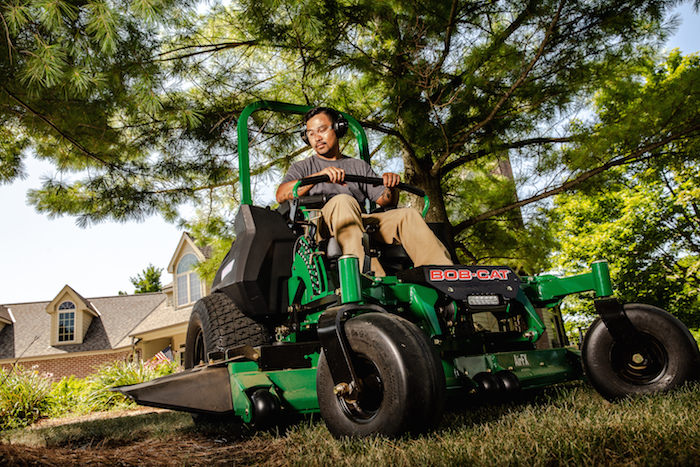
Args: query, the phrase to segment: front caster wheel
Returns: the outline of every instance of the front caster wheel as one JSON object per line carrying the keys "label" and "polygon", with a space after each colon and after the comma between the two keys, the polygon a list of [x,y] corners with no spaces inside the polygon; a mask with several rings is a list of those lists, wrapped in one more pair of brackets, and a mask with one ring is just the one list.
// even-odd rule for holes
{"label": "front caster wheel", "polygon": [[362,437],[371,435],[398,436],[406,432],[417,433],[429,430],[439,423],[444,406],[446,386],[444,373],[437,353],[425,334],[412,323],[395,315],[376,313],[367,313],[348,320],[344,327],[353,357],[353,364],[362,389],[361,396],[355,401],[334,393],[334,384],[325,354],[321,354],[318,364],[317,377],[317,390],[320,412],[330,432],[337,437]]}
{"label": "front caster wheel", "polygon": [[638,304],[624,305],[625,313],[639,334],[640,338],[636,346],[630,347],[614,341],[604,322],[599,318],[593,324],[587,334],[582,347],[582,362],[585,373],[593,387],[606,399],[613,400],[636,394],[649,394],[659,392],[666,392],[694,377],[698,366],[698,347],[687,328],[676,318],[667,312],[654,306]]}

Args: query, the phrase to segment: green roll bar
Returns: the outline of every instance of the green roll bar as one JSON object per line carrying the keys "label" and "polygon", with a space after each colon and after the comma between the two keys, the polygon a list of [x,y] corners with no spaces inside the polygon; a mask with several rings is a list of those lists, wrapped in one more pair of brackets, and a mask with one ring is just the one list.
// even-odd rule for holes
{"label": "green roll bar", "polygon": [[[269,110],[295,114],[304,114],[314,107],[274,101],[262,101],[252,103],[245,107],[240,116],[237,127],[239,168],[239,175],[242,196],[241,205],[252,205],[250,177],[248,121],[252,114],[259,110]],[[363,127],[355,118],[344,112],[340,112],[346,119],[357,140],[360,157],[369,164],[370,160],[369,147],[367,137]],[[426,216],[430,206],[429,197],[425,195],[422,216]],[[295,195],[298,184],[294,188]]]}
{"label": "green roll bar", "polygon": [[[259,110],[271,110],[294,114],[304,114],[313,108],[312,106],[305,106],[274,101],[257,101],[245,107],[240,116],[237,127],[238,143],[239,173],[242,194],[241,205],[252,205],[250,178],[249,145],[248,124],[248,120],[253,113]],[[347,120],[351,129],[357,140],[360,157],[368,163],[370,163],[370,158],[367,137],[365,132],[360,123],[353,117],[343,112],[340,112]]]}

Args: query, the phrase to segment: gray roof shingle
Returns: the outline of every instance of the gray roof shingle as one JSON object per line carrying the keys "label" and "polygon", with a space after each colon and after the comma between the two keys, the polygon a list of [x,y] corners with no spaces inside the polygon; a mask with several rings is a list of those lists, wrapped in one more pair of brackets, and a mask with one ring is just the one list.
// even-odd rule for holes
{"label": "gray roof shingle", "polygon": [[184,323],[188,323],[192,312],[192,307],[177,309],[170,307],[163,303],[149,315],[137,326],[129,333],[132,337],[143,333]]}
{"label": "gray roof shingle", "polygon": [[92,320],[82,344],[51,346],[51,316],[45,311],[49,301],[42,302],[4,305],[14,314],[15,323],[5,326],[0,332],[0,360],[5,359],[23,358],[56,355],[76,352],[117,349],[131,345],[130,332],[167,300],[163,293],[150,293],[86,299],[92,310],[99,311],[100,315]]}
{"label": "gray roof shingle", "polygon": [[7,323],[5,324],[10,324],[12,323],[12,319],[8,309],[0,304],[0,322]]}

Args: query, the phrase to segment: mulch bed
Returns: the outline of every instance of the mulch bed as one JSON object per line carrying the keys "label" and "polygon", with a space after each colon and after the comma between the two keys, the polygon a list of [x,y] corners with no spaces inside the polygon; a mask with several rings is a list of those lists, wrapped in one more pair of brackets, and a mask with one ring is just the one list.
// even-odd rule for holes
{"label": "mulch bed", "polygon": [[106,445],[53,447],[47,448],[36,448],[19,445],[0,444],[0,466],[141,466],[216,466],[220,465],[233,466],[250,466],[255,465],[282,466],[286,464],[279,444],[274,442],[251,441],[229,442],[194,436],[174,441],[147,440],[125,444],[120,446]]}
{"label": "mulch bed", "polygon": [[[152,438],[135,441],[104,441],[94,440],[47,447],[34,447],[17,444],[8,444],[0,443],[0,467],[11,466],[63,466],[70,467],[99,466],[161,466],[165,467],[206,466],[251,466],[260,465],[276,467],[285,465],[283,440],[229,440],[223,437],[215,437],[197,434],[187,434],[176,439],[162,440]],[[134,410],[96,413],[77,417],[39,421],[32,429],[37,429],[96,420],[136,416],[166,411],[161,409],[141,408]]]}

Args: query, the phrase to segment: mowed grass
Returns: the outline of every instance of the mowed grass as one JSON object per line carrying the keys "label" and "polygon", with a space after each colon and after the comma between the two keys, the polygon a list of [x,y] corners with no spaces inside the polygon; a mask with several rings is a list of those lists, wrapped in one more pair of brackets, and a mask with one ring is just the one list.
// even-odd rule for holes
{"label": "mowed grass", "polygon": [[[637,466],[700,465],[700,383],[691,383],[668,394],[634,398],[614,403],[607,402],[586,384],[577,382],[526,394],[520,401],[488,406],[472,400],[446,413],[439,428],[426,435],[396,439],[372,438],[357,440],[337,440],[330,435],[319,417],[310,417],[268,432],[255,432],[236,424],[222,427],[193,425],[188,414],[165,412],[56,426],[28,428],[1,433],[2,442],[52,449],[80,449],[82,461],[89,461],[89,453],[134,443],[150,441],[151,460],[158,466],[158,446],[179,447],[182,458],[166,465],[243,465],[336,466],[489,466],[624,465]],[[131,465],[126,458],[121,465]]]}

